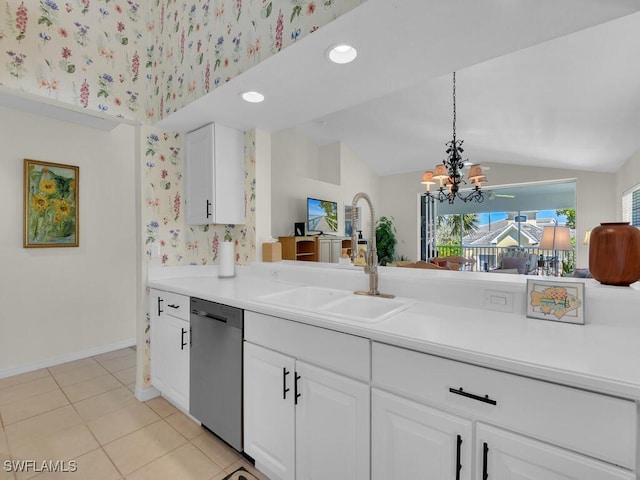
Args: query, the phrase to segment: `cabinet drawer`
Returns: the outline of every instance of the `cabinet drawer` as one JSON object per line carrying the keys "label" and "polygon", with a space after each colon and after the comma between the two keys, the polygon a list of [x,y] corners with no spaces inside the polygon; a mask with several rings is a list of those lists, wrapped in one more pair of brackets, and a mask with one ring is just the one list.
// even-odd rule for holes
{"label": "cabinet drawer", "polygon": [[183,320],[189,321],[189,317],[190,297],[170,292],[160,292],[160,297],[162,300],[161,309],[163,313],[179,318]]}
{"label": "cabinet drawer", "polygon": [[246,340],[325,368],[368,382],[370,377],[370,343],[367,339],[326,329],[249,311],[245,311],[244,335]]}
{"label": "cabinet drawer", "polygon": [[372,376],[374,385],[432,405],[455,411],[467,416],[509,429],[631,469],[636,467],[636,444],[637,410],[634,402],[493,370],[426,354],[373,342],[372,354]]}

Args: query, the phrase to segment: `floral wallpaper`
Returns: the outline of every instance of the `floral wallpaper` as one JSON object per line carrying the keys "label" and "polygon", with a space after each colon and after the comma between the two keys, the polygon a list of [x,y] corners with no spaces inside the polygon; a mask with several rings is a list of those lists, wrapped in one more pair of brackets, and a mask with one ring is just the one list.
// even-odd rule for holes
{"label": "floral wallpaper", "polygon": [[[191,226],[186,224],[184,214],[184,160],[182,135],[172,134],[148,127],[146,131],[143,173],[143,197],[142,217],[145,227],[145,249],[144,253],[148,266],[191,265],[216,264],[220,242],[229,239],[235,243],[236,264],[247,264],[254,260],[256,248],[255,241],[255,131],[245,133],[245,203],[246,221],[244,225],[211,225]],[[150,320],[148,311],[145,320],[144,357],[146,361],[142,364],[144,387],[151,386],[150,363]],[[155,245],[160,246],[160,256],[153,255]]]}
{"label": "floral wallpaper", "polygon": [[[154,123],[359,5],[366,0],[37,0],[0,0],[0,86],[140,123],[144,147],[140,154],[142,161],[143,219],[145,234],[144,257],[148,266],[216,263],[220,241],[228,236],[236,243],[236,264],[250,263],[255,257],[255,133],[245,133],[245,182],[246,225],[219,225],[187,226],[184,221],[184,149],[182,136],[152,127]],[[146,386],[150,385],[148,318],[147,314],[145,348],[147,360],[142,367]],[[160,256],[152,255],[155,245],[160,246]]]}
{"label": "floral wallpaper", "polygon": [[[145,155],[145,164],[143,168],[143,220],[146,228],[144,254],[148,260],[148,266],[179,265],[203,265],[216,263],[219,244],[225,237],[234,240],[237,264],[247,264],[255,259],[255,136],[253,132],[245,133],[245,201],[246,221],[244,225],[209,225],[193,226],[185,224],[184,211],[184,161],[182,136],[178,134],[171,134],[147,128]],[[160,246],[160,253],[157,257],[153,255],[154,245]]]}
{"label": "floral wallpaper", "polygon": [[247,69],[290,45],[356,6],[365,0],[112,0],[4,0],[0,7],[0,84],[11,88],[112,115],[147,123],[152,123],[203,95]]}
{"label": "floral wallpaper", "polygon": [[0,9],[0,49],[0,84],[22,91],[81,107],[131,119],[140,118],[146,91],[144,70],[141,66],[148,44],[141,4],[132,1],[90,0],[6,0]]}
{"label": "floral wallpaper", "polygon": [[288,46],[363,2],[363,0],[196,0],[181,2],[155,0],[156,6],[149,9],[153,14],[149,22],[154,39],[149,56],[154,65],[150,91],[150,105],[147,113],[150,118],[162,118]]}

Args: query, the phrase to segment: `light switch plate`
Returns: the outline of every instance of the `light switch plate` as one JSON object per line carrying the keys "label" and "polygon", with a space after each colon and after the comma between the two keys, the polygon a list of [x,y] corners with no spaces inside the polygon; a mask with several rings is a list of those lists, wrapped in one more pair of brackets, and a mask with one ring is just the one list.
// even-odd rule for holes
{"label": "light switch plate", "polygon": [[485,290],[484,303],[484,307],[488,310],[504,312],[514,312],[514,307],[513,292],[508,292],[496,290]]}

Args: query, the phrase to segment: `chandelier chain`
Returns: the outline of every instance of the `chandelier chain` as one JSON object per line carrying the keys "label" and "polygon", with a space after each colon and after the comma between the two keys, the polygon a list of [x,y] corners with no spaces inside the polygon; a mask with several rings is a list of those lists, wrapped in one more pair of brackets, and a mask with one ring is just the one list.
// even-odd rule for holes
{"label": "chandelier chain", "polygon": [[455,72],[453,72],[453,122],[452,128],[453,126],[453,138],[455,144],[456,136],[456,87],[455,82],[456,84]]}
{"label": "chandelier chain", "polygon": [[[482,172],[479,165],[472,165],[469,174],[469,179],[474,186],[470,192],[462,193],[460,188],[467,183],[464,178],[463,170],[466,162],[463,158],[463,140],[456,140],[456,122],[457,118],[456,105],[456,74],[454,70],[452,84],[453,116],[452,121],[453,139],[447,143],[446,157],[434,171],[426,171],[421,182],[427,185],[427,196],[442,203],[447,202],[452,205],[457,198],[465,202],[474,201],[482,203],[484,198],[481,188],[481,182],[486,181],[486,177]],[[435,185],[437,179],[440,183],[438,190],[432,194],[429,190],[429,185]],[[442,171],[443,167],[447,170]]]}

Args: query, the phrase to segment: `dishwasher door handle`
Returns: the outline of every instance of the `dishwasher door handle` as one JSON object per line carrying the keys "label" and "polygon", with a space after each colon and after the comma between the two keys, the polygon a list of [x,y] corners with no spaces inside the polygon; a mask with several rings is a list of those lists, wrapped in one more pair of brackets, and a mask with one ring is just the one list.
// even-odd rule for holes
{"label": "dishwasher door handle", "polygon": [[199,311],[195,310],[191,312],[198,316],[211,319],[225,323],[227,323],[227,318],[219,316],[216,315],[205,311]]}

